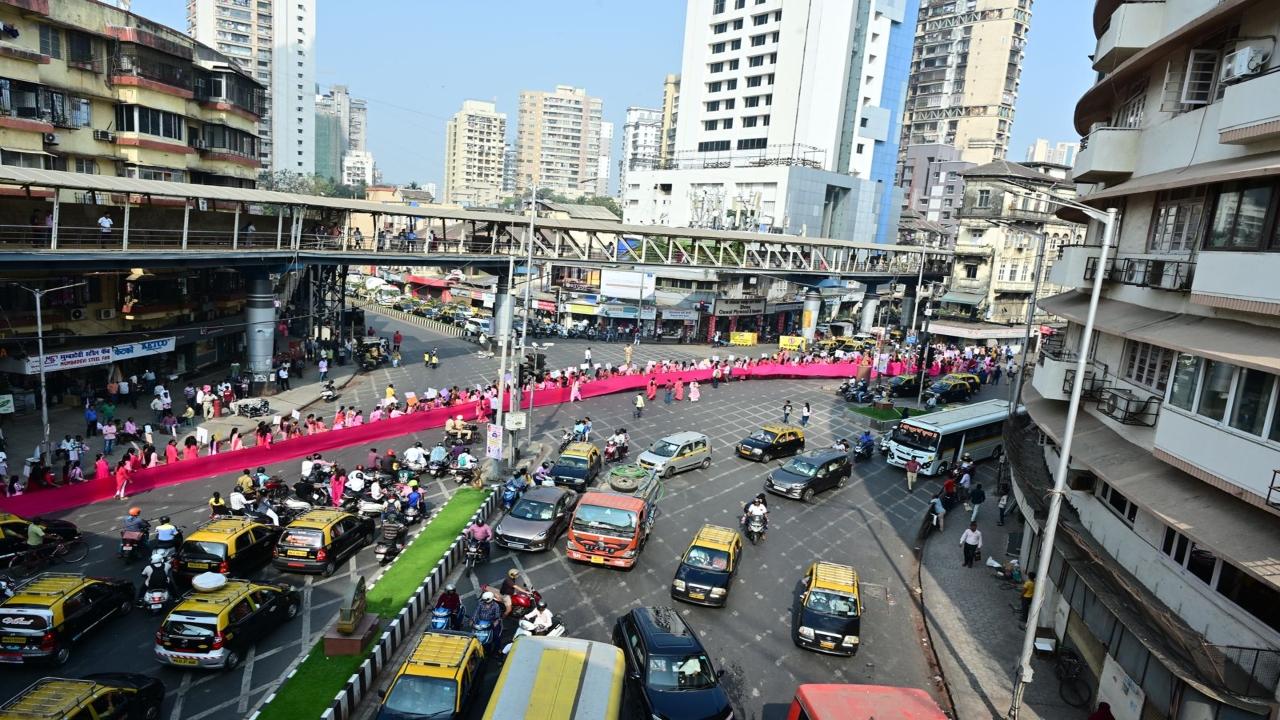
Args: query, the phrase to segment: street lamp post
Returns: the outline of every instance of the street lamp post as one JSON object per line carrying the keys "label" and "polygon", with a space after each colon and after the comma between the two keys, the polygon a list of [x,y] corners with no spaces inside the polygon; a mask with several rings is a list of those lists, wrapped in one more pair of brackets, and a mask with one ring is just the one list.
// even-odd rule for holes
{"label": "street lamp post", "polygon": [[1104,224],[1098,263],[1099,270],[1094,277],[1086,319],[1082,331],[1068,408],[1050,500],[1036,573],[1037,578],[1028,612],[1022,647],[1009,710],[1006,717],[1010,720],[1017,720],[1025,686],[1033,680],[1034,673],[1030,664],[1034,648],[1036,621],[1044,600],[1046,578],[1048,574],[1066,481],[1080,401],[1096,316],[1100,298],[1107,255],[1114,238],[1117,210],[1113,207],[1104,212],[1086,205],[1050,196],[1048,202],[1061,206],[1075,208]]}
{"label": "street lamp post", "polygon": [[33,294],[35,300],[37,333],[37,345],[41,402],[42,436],[40,453],[47,453],[49,449],[49,428],[47,392],[43,338],[42,305],[43,297],[48,293],[86,285],[85,281],[46,289],[32,288],[16,283],[11,284]]}

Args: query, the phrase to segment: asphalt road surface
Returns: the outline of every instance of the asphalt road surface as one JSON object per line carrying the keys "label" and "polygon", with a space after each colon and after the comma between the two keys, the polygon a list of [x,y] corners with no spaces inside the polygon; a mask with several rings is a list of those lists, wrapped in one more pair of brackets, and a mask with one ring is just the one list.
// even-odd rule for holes
{"label": "asphalt road surface", "polygon": [[[931,687],[909,594],[913,581],[912,541],[929,493],[906,494],[900,472],[877,458],[857,466],[845,488],[821,494],[808,505],[771,495],[771,533],[760,546],[748,546],[726,609],[678,605],[720,668],[741,718],[781,718],[797,684],[809,682],[870,682]],[[625,426],[633,438],[633,452],[672,432],[695,429],[712,437],[714,459],[711,468],[682,474],[669,481],[653,536],[632,573],[572,564],[564,556],[562,539],[551,552],[514,555],[496,548],[492,561],[458,584],[471,606],[480,582],[497,583],[510,567],[520,569],[566,622],[571,636],[608,641],[613,619],[635,605],[672,605],[668,587],[681,554],[702,523],[734,526],[742,504],[761,489],[768,466],[732,457],[733,444],[764,422],[779,420],[782,401],[814,403],[807,445],[814,449],[857,434],[831,381],[749,381],[704,388],[700,403],[651,404],[642,419],[633,420],[628,395],[609,396],[535,411],[534,436],[553,441],[577,416],[590,415],[598,432]],[[261,570],[258,579],[288,581],[301,589],[306,607],[297,619],[263,638],[238,670],[226,673],[178,670],[156,664],[151,650],[159,619],[139,610],[98,628],[74,648],[71,661],[53,674],[72,676],[105,671],[146,672],[164,680],[167,692],[164,717],[176,720],[249,716],[332,621],[345,590],[356,575],[373,576],[377,570],[369,547],[328,579]],[[790,638],[791,614],[804,568],[816,558],[852,564],[859,570],[865,607],[860,654],[850,659],[823,656],[796,648]],[[388,335],[397,327],[405,334],[403,355],[420,361],[359,376],[335,403],[371,408],[388,382],[403,390],[492,380],[497,374],[497,360],[476,357],[476,346],[462,339],[443,337],[369,313],[370,322]],[[148,518],[167,514],[189,531],[207,518],[206,500],[213,490],[227,491],[234,474],[162,489],[119,502],[101,503],[58,514],[78,524],[91,545],[90,555],[76,571],[138,579],[141,563],[126,567],[115,555],[119,524],[128,505],[139,505]],[[728,355],[728,348],[641,344],[634,359]],[[51,670],[34,666],[6,668],[0,675],[0,697],[11,696]],[[546,353],[553,368],[581,362],[586,342],[560,340]],[[590,343],[595,362],[622,362],[623,345]],[[358,447],[325,456],[351,467],[364,460],[368,447]],[[415,441],[433,443],[441,433],[431,431],[384,443],[400,452]],[[446,480],[426,484],[429,500],[440,504],[456,486]],[[443,366],[433,371],[421,367],[422,351],[439,347]],[[299,471],[299,460],[267,468],[293,481]]]}

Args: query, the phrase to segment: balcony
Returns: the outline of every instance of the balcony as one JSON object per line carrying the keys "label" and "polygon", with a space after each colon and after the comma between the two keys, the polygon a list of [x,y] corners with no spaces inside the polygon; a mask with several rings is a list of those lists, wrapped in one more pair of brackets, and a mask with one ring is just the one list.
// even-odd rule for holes
{"label": "balcony", "polygon": [[1253,496],[1255,504],[1264,505],[1269,494],[1273,495],[1271,469],[1277,467],[1277,451],[1259,438],[1254,438],[1226,429],[1202,417],[1173,408],[1162,413],[1155,431],[1154,443],[1157,454],[1171,458],[1187,472],[1226,491],[1243,490]]}
{"label": "balcony", "polygon": [[1051,265],[1046,280],[1051,284],[1063,287],[1083,287],[1087,267],[1092,263],[1096,265],[1101,249],[1099,245],[1064,245],[1059,248],[1057,260]]}
{"label": "balcony", "polygon": [[1280,72],[1270,72],[1227,86],[1222,100],[1218,123],[1219,142],[1226,144],[1245,145],[1272,140],[1280,136],[1280,112],[1274,102],[1260,102],[1259,98],[1280,97]]}
{"label": "balcony", "polygon": [[1115,182],[1131,176],[1137,165],[1140,132],[1133,128],[1097,127],[1082,141],[1072,175],[1072,181],[1078,183]]}
{"label": "balcony", "polygon": [[1202,251],[1198,256],[1198,266],[1190,288],[1192,301],[1204,305],[1280,315],[1280,286],[1275,279],[1280,276],[1280,254],[1263,252],[1215,251]]}
{"label": "balcony", "polygon": [[[1128,285],[1186,292],[1192,288],[1196,267],[1196,262],[1137,257],[1120,257],[1110,262],[1105,280]],[[1095,258],[1086,264],[1085,281],[1092,281],[1098,263]]]}
{"label": "balcony", "polygon": [[1163,0],[1155,2],[1134,2],[1121,5],[1112,13],[1105,30],[1098,39],[1092,68],[1102,73],[1109,73],[1126,60],[1161,39],[1164,22],[1165,6]]}

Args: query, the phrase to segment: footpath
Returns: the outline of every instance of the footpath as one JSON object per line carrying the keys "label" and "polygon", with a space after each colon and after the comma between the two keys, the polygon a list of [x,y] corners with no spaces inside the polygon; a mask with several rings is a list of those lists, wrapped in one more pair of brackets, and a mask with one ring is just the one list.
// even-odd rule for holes
{"label": "footpath", "polygon": [[[975,482],[982,483],[988,497],[976,519],[983,536],[982,558],[971,568],[964,568],[960,537],[969,524],[969,514],[959,505],[944,517],[944,532],[932,534],[924,543],[921,573],[921,590],[930,637],[939,660],[959,720],[973,720],[1004,717],[1010,705],[1014,673],[1021,650],[1023,631],[1020,627],[1020,587],[999,577],[984,563],[988,555],[1003,563],[1009,559],[1010,536],[1022,532],[1022,526],[1010,515],[1003,526],[997,525],[995,467],[990,462],[979,465]],[[1061,700],[1051,660],[1035,657],[1032,662],[1035,678],[1025,691],[1019,720],[1083,720],[1089,714],[1083,709],[1072,708]],[[938,483],[926,483],[916,491],[935,492]]]}

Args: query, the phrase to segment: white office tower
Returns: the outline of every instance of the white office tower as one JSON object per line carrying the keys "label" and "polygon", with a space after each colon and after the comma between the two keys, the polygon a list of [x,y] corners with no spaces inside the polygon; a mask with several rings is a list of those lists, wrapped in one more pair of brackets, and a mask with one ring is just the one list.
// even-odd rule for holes
{"label": "white office tower", "polygon": [[619,194],[626,186],[626,179],[628,171],[657,169],[661,153],[661,146],[663,113],[661,109],[654,109],[638,107],[628,107],[623,131],[621,157],[619,163]]}

